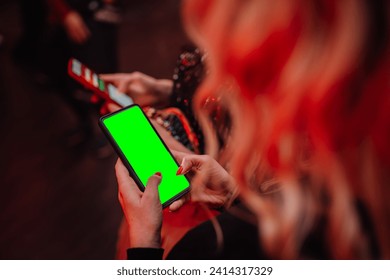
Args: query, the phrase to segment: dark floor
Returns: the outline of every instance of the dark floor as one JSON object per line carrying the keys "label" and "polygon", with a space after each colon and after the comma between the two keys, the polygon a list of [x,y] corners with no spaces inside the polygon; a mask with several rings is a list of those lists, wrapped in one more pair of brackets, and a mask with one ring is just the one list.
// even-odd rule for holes
{"label": "dark floor", "polygon": [[[114,258],[117,229],[121,218],[121,211],[117,198],[114,168],[116,158],[114,154],[104,159],[97,159],[91,143],[74,147],[67,145],[67,136],[77,125],[76,118],[58,93],[53,89],[36,85],[30,71],[24,70],[12,60],[11,52],[20,34],[20,16],[17,1],[1,1],[0,6],[0,34],[4,35],[5,43],[0,49],[0,130],[0,259],[110,259]],[[182,44],[187,42],[180,25],[179,10],[179,1],[174,0],[154,1],[139,0],[126,4],[123,24],[120,29],[119,43],[120,71],[126,72],[137,70],[159,77],[171,77],[176,58]]]}

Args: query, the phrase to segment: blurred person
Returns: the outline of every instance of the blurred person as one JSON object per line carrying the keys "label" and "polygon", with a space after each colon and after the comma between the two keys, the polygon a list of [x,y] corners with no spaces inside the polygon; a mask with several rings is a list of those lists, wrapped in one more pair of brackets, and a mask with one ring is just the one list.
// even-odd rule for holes
{"label": "blurred person", "polygon": [[71,0],[46,0],[51,14],[52,21],[61,25],[65,33],[69,43],[70,54],[92,68],[99,73],[115,72],[117,69],[117,28],[121,18],[120,12],[121,10],[121,4],[119,0],[85,0],[81,1]]}
{"label": "blurred person", "polygon": [[105,139],[101,134],[95,135],[95,121],[93,117],[98,109],[98,105],[91,104],[90,93],[85,91],[83,87],[68,77],[67,70],[67,65],[69,58],[74,57],[98,73],[117,72],[117,31],[120,21],[121,1],[111,0],[85,0],[81,1],[71,0],[46,0],[50,12],[51,32],[48,49],[50,55],[48,68],[54,81],[62,95],[73,110],[79,120],[79,126],[68,134],[68,145],[77,146],[86,142],[92,141],[92,148],[97,157],[105,157],[111,154],[111,150],[107,145]]}
{"label": "blurred person", "polygon": [[[191,197],[217,207],[226,206],[229,210],[189,231],[169,253],[168,258],[195,259],[229,259],[271,258],[282,259],[355,259],[390,258],[390,212],[389,205],[390,143],[389,26],[388,19],[389,7],[386,1],[353,0],[341,1],[261,1],[185,0],[183,10],[184,23],[191,38],[208,52],[207,67],[208,75],[195,96],[195,108],[207,140],[207,151],[210,156],[176,154],[180,162],[179,175],[190,171],[193,175]],[[159,173],[151,177],[144,193],[140,192],[122,164],[119,160],[116,166],[120,201],[128,224],[130,247],[127,257],[137,259],[154,259],[162,257],[161,239],[162,212],[157,190],[158,184],[163,179]],[[219,98],[230,114],[232,122],[231,133],[221,163],[227,162],[226,170],[211,157],[217,154],[218,145],[205,104],[210,97]],[[269,175],[278,186],[277,191],[270,196],[261,195],[261,189],[267,186]],[[230,200],[238,194],[241,204],[230,206]],[[177,207],[178,201],[171,205],[172,210]]]}

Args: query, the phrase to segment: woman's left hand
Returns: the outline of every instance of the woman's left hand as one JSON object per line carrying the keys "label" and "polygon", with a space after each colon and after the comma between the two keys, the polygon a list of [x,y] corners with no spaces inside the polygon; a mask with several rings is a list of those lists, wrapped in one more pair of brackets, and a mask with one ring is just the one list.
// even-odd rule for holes
{"label": "woman's left hand", "polygon": [[145,191],[141,192],[134,181],[129,175],[128,171],[119,158],[115,167],[118,186],[118,197],[121,205],[129,228],[130,246],[132,248],[160,248],[161,244],[162,209],[158,192],[158,186],[162,179],[161,174],[157,173],[149,178]]}

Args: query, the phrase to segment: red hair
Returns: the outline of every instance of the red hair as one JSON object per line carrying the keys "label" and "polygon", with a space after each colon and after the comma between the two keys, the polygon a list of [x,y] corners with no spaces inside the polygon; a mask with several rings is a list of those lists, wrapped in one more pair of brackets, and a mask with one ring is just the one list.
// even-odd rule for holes
{"label": "red hair", "polygon": [[[332,244],[330,255],[336,258],[372,258],[356,201],[361,201],[369,213],[383,258],[390,258],[390,210],[387,202],[389,198],[390,150],[390,62],[387,23],[377,21],[387,17],[388,7],[383,3],[379,8],[368,1],[349,0],[345,1],[282,1],[237,0],[227,1],[186,0],[184,7],[184,19],[188,32],[196,42],[208,52],[208,76],[196,95],[196,108],[208,138],[209,152],[216,155],[217,146],[207,113],[203,108],[204,101],[211,96],[219,98],[232,116],[232,133],[227,149],[231,173],[239,184],[242,198],[258,216],[263,244],[270,256],[278,258],[299,258],[302,245],[310,231],[314,228],[320,216],[325,216],[328,221],[326,229],[327,241]],[[282,187],[280,191],[281,201],[276,202],[254,194],[254,189],[261,184],[264,174],[271,174],[280,181]],[[371,35],[379,26],[383,32],[376,37]],[[308,178],[308,183],[302,183],[303,175]]]}

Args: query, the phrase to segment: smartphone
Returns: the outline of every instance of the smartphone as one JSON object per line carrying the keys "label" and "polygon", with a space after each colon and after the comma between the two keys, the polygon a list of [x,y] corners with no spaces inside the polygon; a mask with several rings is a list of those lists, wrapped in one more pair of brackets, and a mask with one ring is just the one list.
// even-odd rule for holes
{"label": "smartphone", "polygon": [[105,100],[113,102],[121,107],[125,107],[130,105],[134,103],[130,97],[123,93],[119,92],[117,88],[113,84],[105,82],[99,78],[98,74],[93,71],[87,67],[78,60],[74,58],[70,58],[68,65],[68,74],[74,79],[80,83],[86,88],[93,91],[99,96]]}
{"label": "smartphone", "polygon": [[176,176],[179,165],[141,108],[137,105],[132,105],[113,113],[100,117],[99,124],[105,134],[111,143],[141,191],[144,191],[148,180],[151,176],[157,172],[161,172],[162,176],[162,180],[159,186],[160,201],[164,208],[188,192],[190,188],[190,183],[185,175]]}

